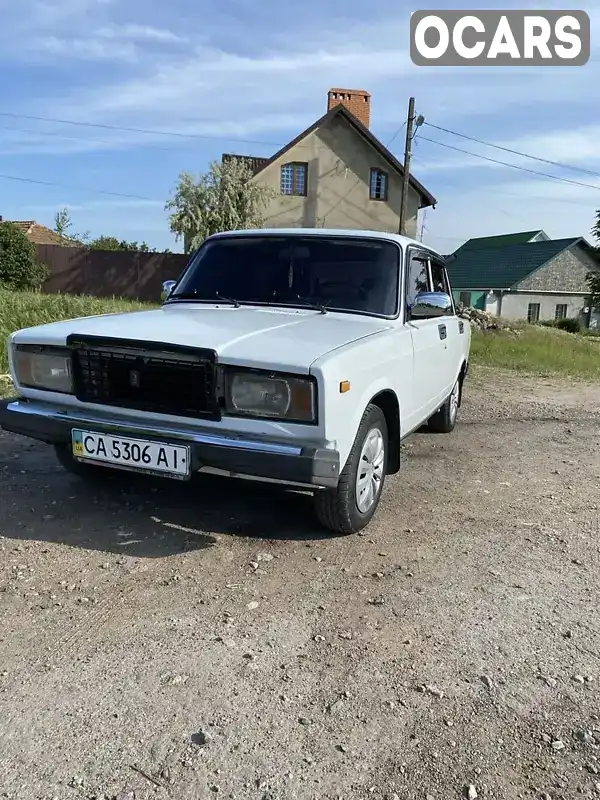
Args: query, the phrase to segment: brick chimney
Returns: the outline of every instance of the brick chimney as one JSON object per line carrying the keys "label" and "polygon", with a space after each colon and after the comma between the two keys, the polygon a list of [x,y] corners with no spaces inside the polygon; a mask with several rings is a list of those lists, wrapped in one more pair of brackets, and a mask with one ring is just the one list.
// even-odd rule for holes
{"label": "brick chimney", "polygon": [[338,104],[342,104],[351,112],[368,128],[370,127],[370,119],[371,97],[370,93],[364,90],[357,90],[341,88],[331,88],[328,93],[328,111]]}

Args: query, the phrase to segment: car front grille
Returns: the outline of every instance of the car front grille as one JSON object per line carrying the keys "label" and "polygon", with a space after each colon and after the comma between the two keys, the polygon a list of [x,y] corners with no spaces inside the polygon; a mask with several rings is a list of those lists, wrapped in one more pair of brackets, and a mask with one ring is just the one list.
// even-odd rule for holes
{"label": "car front grille", "polygon": [[216,396],[216,355],[214,351],[185,347],[178,348],[171,345],[111,339],[69,337],[73,355],[73,372],[76,396],[80,401],[185,417],[220,419],[220,410]]}

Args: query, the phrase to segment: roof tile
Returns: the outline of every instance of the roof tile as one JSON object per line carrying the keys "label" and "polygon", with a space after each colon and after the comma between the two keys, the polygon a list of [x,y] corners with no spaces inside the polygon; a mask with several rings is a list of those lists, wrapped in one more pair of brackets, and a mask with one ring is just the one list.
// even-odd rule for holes
{"label": "roof tile", "polygon": [[509,289],[561,252],[579,242],[587,243],[580,237],[516,244],[503,247],[489,247],[480,249],[460,248],[455,254],[456,258],[446,264],[453,290],[470,290]]}
{"label": "roof tile", "polygon": [[472,238],[466,241],[458,250],[471,249],[475,249],[479,250],[484,248],[499,247],[529,243],[533,237],[544,231],[540,230],[529,231],[484,237]]}
{"label": "roof tile", "polygon": [[33,244],[48,245],[79,246],[75,243],[72,243],[67,240],[62,239],[56,232],[49,228],[39,224],[32,220],[21,221],[3,220],[5,222],[9,222],[17,227],[20,231],[24,233]]}

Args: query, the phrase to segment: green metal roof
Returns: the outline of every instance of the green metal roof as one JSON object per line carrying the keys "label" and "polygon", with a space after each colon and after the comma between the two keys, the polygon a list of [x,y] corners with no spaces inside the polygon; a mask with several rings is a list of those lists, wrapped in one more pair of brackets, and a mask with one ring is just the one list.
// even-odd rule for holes
{"label": "green metal roof", "polygon": [[589,245],[582,237],[569,238],[509,245],[504,247],[487,247],[479,249],[461,248],[455,252],[456,259],[446,264],[453,290],[472,290],[509,289],[545,264],[561,252],[579,242],[588,249]]}
{"label": "green metal roof", "polygon": [[540,233],[544,233],[542,229],[538,230],[483,237],[468,239],[458,250],[471,249],[481,249],[495,247],[503,247],[513,245],[529,243],[533,237]]}

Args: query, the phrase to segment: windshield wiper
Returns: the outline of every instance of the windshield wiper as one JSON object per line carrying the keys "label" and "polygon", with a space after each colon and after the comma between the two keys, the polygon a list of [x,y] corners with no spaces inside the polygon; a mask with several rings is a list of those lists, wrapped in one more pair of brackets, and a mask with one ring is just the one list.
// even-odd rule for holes
{"label": "windshield wiper", "polygon": [[297,294],[297,299],[305,303],[307,307],[320,311],[321,314],[325,314],[328,313],[327,306],[329,306],[332,301],[325,304],[314,301],[314,298],[306,297]]}
{"label": "windshield wiper", "polygon": [[[196,291],[190,291],[188,292],[180,292],[169,296],[167,300],[195,300],[198,302],[209,303],[213,301],[206,297],[199,297]],[[230,303],[236,308],[240,307],[240,303],[237,300],[225,297],[216,292],[215,296],[219,301]]]}
{"label": "windshield wiper", "polygon": [[240,307],[240,303],[236,299],[224,297],[218,292],[216,292],[215,295],[217,298],[219,300],[233,304],[234,307],[238,308]]}
{"label": "windshield wiper", "polygon": [[197,294],[194,290],[194,292],[182,292],[174,294],[169,295],[168,300],[181,299],[187,300],[194,299],[198,300]]}

